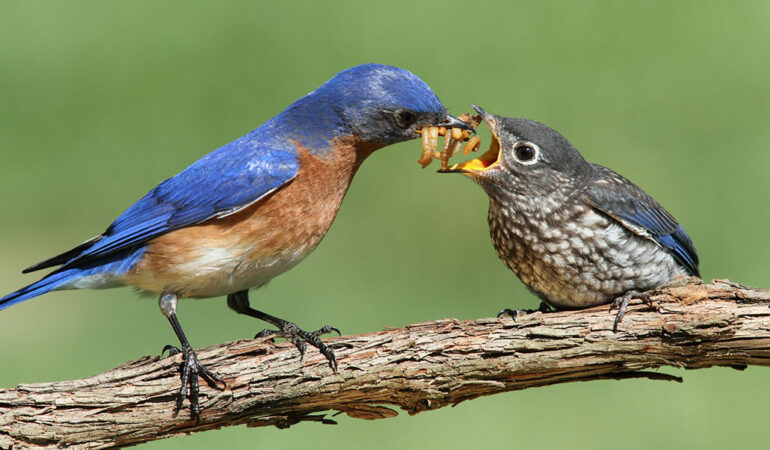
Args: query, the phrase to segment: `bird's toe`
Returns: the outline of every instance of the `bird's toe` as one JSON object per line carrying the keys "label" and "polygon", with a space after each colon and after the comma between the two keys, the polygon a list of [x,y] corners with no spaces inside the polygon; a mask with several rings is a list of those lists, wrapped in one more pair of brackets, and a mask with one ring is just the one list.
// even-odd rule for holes
{"label": "bird's toe", "polygon": [[181,349],[171,345],[167,345],[163,348],[162,353],[168,351],[170,356],[183,353],[184,357],[179,367],[181,382],[176,401],[176,410],[182,409],[185,398],[189,398],[191,415],[198,423],[200,420],[200,414],[201,410],[199,402],[199,395],[200,391],[199,378],[203,378],[207,383],[216,389],[223,390],[226,388],[226,383],[219,377],[207,368],[201,364],[195,352],[192,348],[185,348]]}
{"label": "bird's toe", "polygon": [[325,344],[321,341],[320,336],[333,332],[342,335],[338,328],[327,325],[315,331],[311,332],[304,331],[292,322],[286,321],[282,321],[279,326],[279,330],[264,330],[257,334],[254,338],[275,337],[279,337],[284,338],[296,346],[300,354],[300,359],[304,358],[308,344],[318,349],[321,354],[325,356],[329,363],[330,368],[336,372],[338,367],[336,357],[333,351]]}

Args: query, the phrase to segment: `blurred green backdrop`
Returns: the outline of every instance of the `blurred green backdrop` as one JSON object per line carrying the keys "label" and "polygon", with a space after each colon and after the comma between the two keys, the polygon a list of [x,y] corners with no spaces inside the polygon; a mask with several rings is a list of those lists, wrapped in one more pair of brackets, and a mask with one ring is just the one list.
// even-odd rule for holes
{"label": "blurred green backdrop", "polygon": [[[423,78],[454,113],[463,112],[472,101],[495,113],[539,119],[564,133],[589,160],[611,167],[643,187],[684,223],[701,253],[703,278],[724,278],[759,286],[770,287],[770,244],[767,237],[770,153],[770,113],[769,2],[457,2],[448,0],[432,5],[412,1],[350,2],[0,2],[0,291],[4,294],[37,279],[18,270],[101,232],[120,212],[156,184],[213,149],[251,130],[340,70],[363,62],[382,62],[407,68]],[[535,307],[538,302],[496,258],[487,235],[485,194],[467,180],[419,169],[417,140],[378,152],[362,167],[327,238],[309,259],[252,297],[259,307],[311,329],[330,322],[349,335],[445,317],[465,319],[489,316],[504,306]],[[368,422],[341,417],[339,426],[303,424],[289,430],[233,428],[152,443],[153,448],[451,448],[519,446],[525,448],[765,448],[768,369],[752,367],[742,373],[719,368],[685,373],[685,384],[638,381],[580,383],[502,394],[415,416]],[[0,386],[87,376],[160,349],[175,338],[153,299],[139,299],[128,289],[53,293],[0,312]],[[182,302],[179,316],[196,348],[252,335],[263,324],[231,313],[222,299]]]}

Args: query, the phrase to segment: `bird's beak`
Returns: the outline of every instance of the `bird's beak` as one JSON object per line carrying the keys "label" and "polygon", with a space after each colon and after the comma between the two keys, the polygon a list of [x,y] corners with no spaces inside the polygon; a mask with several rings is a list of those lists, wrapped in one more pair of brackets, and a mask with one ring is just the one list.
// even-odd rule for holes
{"label": "bird's beak", "polygon": [[453,128],[460,128],[468,131],[474,134],[476,133],[475,129],[469,124],[463,121],[458,118],[451,115],[447,114],[443,121],[436,126],[440,127],[444,127],[448,129]]}
{"label": "bird's beak", "polygon": [[497,133],[497,118],[494,114],[488,113],[477,105],[470,105],[480,115],[492,134],[492,138],[489,149],[483,154],[479,158],[452,165],[448,169],[438,171],[442,173],[462,173],[472,177],[479,175],[500,164],[501,153],[500,150],[500,142]]}

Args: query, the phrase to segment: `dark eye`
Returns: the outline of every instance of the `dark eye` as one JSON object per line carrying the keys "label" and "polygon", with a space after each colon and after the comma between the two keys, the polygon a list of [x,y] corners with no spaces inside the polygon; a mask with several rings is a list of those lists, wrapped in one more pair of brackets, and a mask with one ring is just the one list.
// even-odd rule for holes
{"label": "dark eye", "polygon": [[517,145],[514,149],[515,158],[520,162],[525,164],[530,163],[530,164],[535,162],[538,155],[538,150],[534,144],[526,143],[522,143]]}
{"label": "dark eye", "polygon": [[405,128],[409,127],[415,123],[417,119],[417,115],[413,112],[408,110],[401,110],[396,113],[396,120],[399,126]]}

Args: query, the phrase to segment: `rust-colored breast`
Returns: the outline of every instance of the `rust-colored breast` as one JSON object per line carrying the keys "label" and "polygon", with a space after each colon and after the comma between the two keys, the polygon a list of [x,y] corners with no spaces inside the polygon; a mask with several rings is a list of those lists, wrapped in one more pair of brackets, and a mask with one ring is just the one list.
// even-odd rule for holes
{"label": "rust-colored breast", "polygon": [[296,177],[273,193],[238,212],[227,217],[211,219],[203,223],[170,232],[149,242],[147,251],[142,259],[125,277],[125,282],[143,290],[157,292],[173,292],[185,297],[206,297],[223,295],[263,284],[273,277],[294,266],[315,248],[330,227],[353,177],[361,162],[375,149],[358,147],[355,141],[343,139],[337,142],[332,151],[320,158],[306,149],[299,148],[300,168]]}

